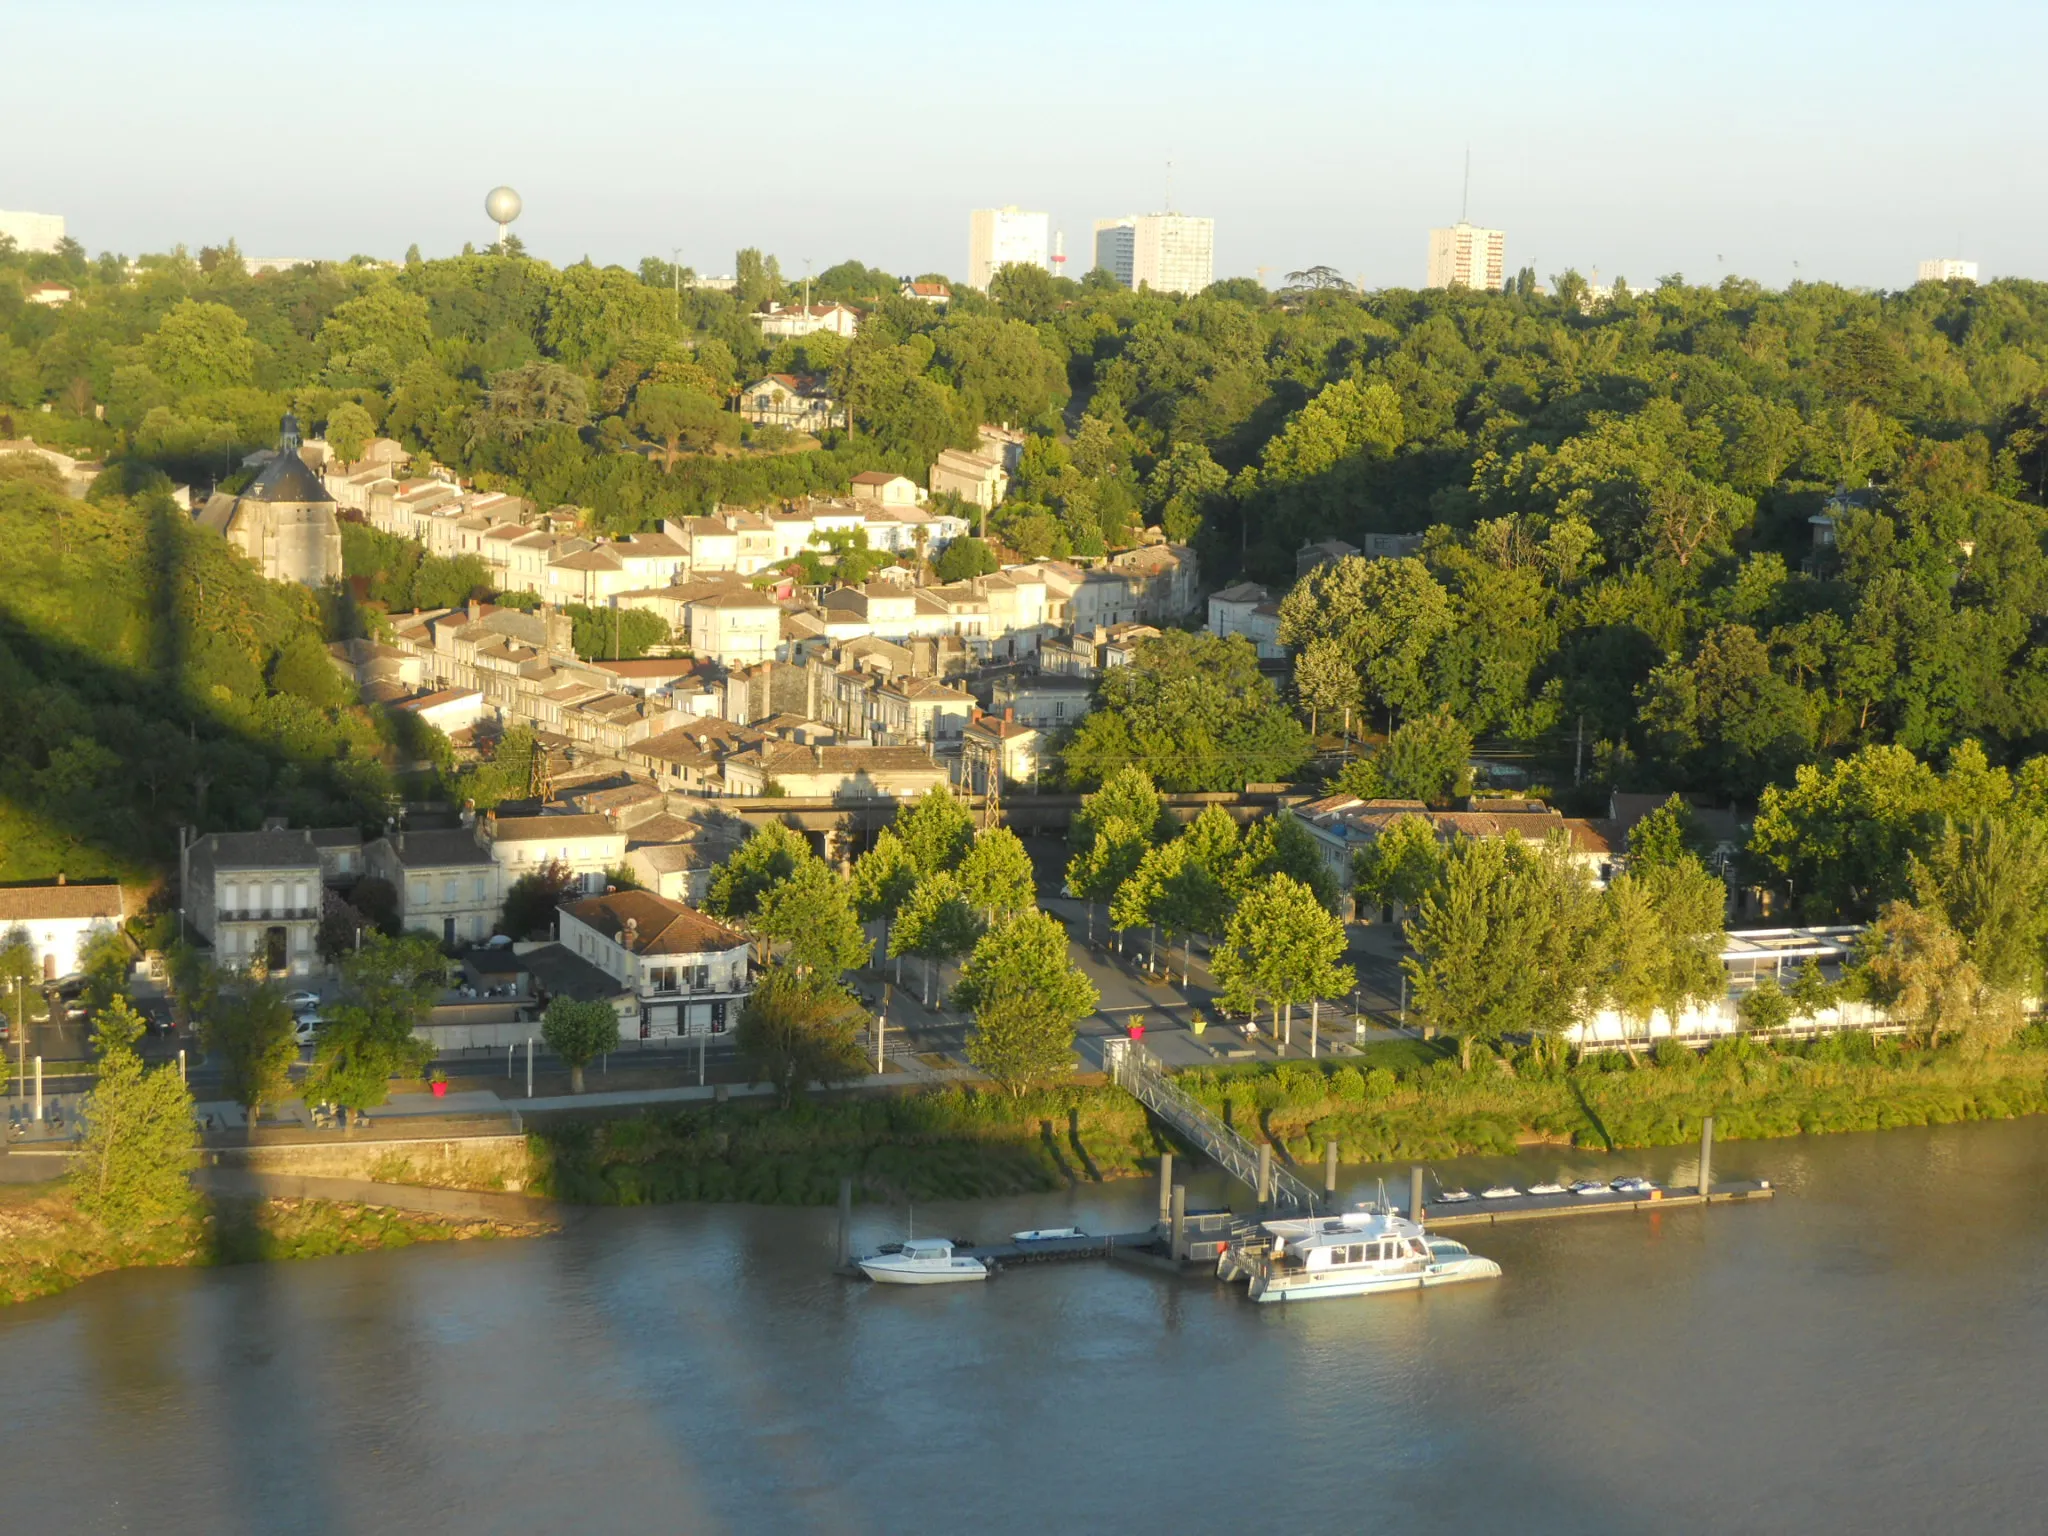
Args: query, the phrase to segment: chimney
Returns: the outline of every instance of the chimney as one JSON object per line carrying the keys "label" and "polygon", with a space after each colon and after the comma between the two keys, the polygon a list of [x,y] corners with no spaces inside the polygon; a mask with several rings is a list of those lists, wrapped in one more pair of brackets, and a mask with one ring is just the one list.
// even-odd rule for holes
{"label": "chimney", "polygon": [[1015,716],[1014,707],[1005,707],[1003,714],[1004,723],[1013,723]]}
{"label": "chimney", "polygon": [[624,919],[623,930],[623,940],[625,947],[630,949],[637,941],[637,919],[630,916]]}

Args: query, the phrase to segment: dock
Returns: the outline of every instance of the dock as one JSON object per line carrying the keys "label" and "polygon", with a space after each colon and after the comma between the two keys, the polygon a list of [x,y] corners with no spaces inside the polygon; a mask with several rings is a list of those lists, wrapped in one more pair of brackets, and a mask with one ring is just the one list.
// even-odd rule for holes
{"label": "dock", "polygon": [[1645,1193],[1607,1193],[1586,1195],[1520,1195],[1489,1200],[1482,1197],[1457,1203],[1424,1202],[1421,1219],[1429,1230],[1437,1231],[1525,1220],[1624,1211],[1644,1212],[1773,1198],[1775,1192],[1767,1181],[1734,1181],[1715,1184],[1706,1190],[1657,1188]]}

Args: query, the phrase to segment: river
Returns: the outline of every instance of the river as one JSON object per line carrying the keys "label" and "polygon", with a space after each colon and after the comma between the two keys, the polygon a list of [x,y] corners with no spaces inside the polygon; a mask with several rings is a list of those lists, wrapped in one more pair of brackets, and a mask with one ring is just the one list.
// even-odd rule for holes
{"label": "river", "polygon": [[[1536,1223],[1458,1234],[1505,1267],[1502,1281],[1414,1295],[1259,1308],[1234,1289],[1091,1263],[1026,1269],[984,1286],[911,1291],[847,1283],[828,1274],[832,1213],[731,1206],[599,1211],[559,1236],[220,1270],[123,1273],[0,1315],[0,1509],[10,1532],[614,1532],[1508,1531],[1607,1532],[2040,1529],[2048,1460],[2036,1413],[2048,1338],[2048,1120],[1719,1147],[1719,1175],[1769,1177],[1782,1193],[1769,1204]],[[918,1230],[972,1236],[1072,1222],[1100,1232],[1146,1224],[1154,1192],[1136,1182],[1060,1196],[918,1209]],[[1557,1152],[1444,1166],[1454,1180],[1633,1171],[1684,1178],[1692,1155],[1669,1150],[1601,1159]],[[861,1211],[864,1242],[900,1235],[901,1212]]]}

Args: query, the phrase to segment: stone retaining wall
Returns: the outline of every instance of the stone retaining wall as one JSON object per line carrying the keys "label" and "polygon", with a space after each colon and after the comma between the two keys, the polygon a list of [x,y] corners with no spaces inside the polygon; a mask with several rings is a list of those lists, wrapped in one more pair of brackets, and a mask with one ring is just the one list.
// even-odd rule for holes
{"label": "stone retaining wall", "polygon": [[439,1139],[354,1139],[205,1149],[201,1160],[207,1167],[318,1178],[352,1179],[440,1188],[514,1192],[522,1191],[532,1179],[530,1153],[524,1135],[511,1134]]}

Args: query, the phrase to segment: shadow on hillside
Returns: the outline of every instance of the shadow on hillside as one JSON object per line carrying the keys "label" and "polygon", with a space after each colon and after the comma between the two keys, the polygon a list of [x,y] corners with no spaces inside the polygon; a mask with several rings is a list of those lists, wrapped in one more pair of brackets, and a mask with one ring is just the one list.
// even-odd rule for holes
{"label": "shadow on hillside", "polygon": [[[1,860],[20,878],[175,867],[180,825],[199,832],[253,828],[271,813],[303,824],[377,824],[382,816],[380,777],[338,751],[342,733],[295,728],[291,715],[270,705],[261,673],[248,654],[265,643],[247,629],[242,604],[222,605],[210,624],[206,571],[192,568],[193,540],[214,535],[177,526],[183,514],[167,501],[140,510],[149,565],[137,611],[120,617],[138,628],[146,664],[128,665],[24,616],[18,605],[0,604],[0,701],[12,747],[0,753],[0,808],[7,812]],[[235,690],[213,682],[214,698],[197,696],[202,678],[235,677]]]}

